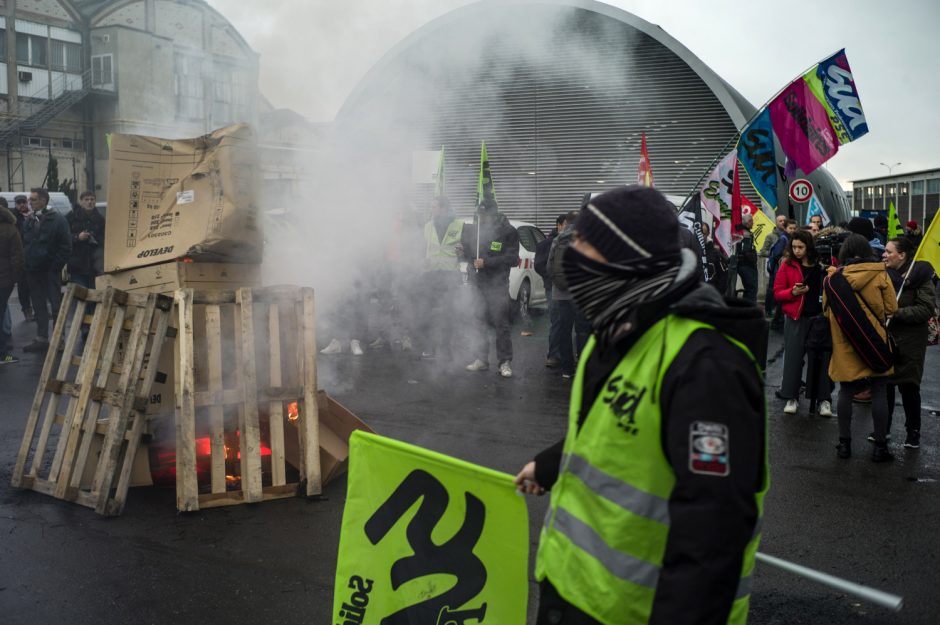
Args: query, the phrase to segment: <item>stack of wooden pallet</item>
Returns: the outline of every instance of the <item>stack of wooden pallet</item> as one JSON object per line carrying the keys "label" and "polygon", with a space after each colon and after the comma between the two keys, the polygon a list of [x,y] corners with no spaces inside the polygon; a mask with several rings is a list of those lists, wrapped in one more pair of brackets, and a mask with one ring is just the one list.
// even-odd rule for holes
{"label": "stack of wooden pallet", "polygon": [[[144,434],[161,421],[171,418],[165,410],[147,415],[148,402],[163,352],[175,352],[175,474],[178,510],[186,511],[295,496],[319,496],[323,483],[344,469],[350,432],[369,427],[317,388],[314,290],[294,287],[224,290],[176,289],[173,299],[157,293],[130,293],[110,287],[94,291],[70,284],[57,321],[13,475],[13,485],[93,507],[99,514],[114,515],[122,512],[135,459]],[[81,478],[91,463],[94,477],[86,486]],[[69,396],[67,410],[61,415],[60,399]],[[179,340],[164,347],[166,336]]]}

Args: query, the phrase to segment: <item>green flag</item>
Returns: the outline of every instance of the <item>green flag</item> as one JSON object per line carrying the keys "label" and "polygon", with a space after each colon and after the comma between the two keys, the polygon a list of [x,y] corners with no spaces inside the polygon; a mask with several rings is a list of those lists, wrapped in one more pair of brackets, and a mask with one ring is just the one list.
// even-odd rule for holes
{"label": "green flag", "polygon": [[481,142],[480,165],[478,184],[478,188],[477,207],[485,203],[496,204],[496,197],[494,184],[486,147],[485,141]]}
{"label": "green flag", "polygon": [[380,436],[357,431],[350,437],[350,464],[335,583],[332,624],[378,625],[382,623],[417,623],[433,625],[452,623],[525,623],[528,586],[528,524],[525,500],[515,492],[512,476]]}
{"label": "green flag", "polygon": [[439,198],[445,196],[445,146],[442,145],[440,152],[438,166],[435,180],[434,197]]}
{"label": "green flag", "polygon": [[888,238],[891,239],[896,238],[903,235],[904,233],[899,221],[893,201],[889,202],[888,229]]}

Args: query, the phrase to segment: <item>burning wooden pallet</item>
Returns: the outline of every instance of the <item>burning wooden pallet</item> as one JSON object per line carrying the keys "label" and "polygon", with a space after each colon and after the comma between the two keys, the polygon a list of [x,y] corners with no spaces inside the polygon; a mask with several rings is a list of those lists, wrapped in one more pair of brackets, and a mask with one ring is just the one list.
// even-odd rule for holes
{"label": "burning wooden pallet", "polygon": [[[146,423],[145,411],[149,392],[157,373],[157,364],[166,337],[175,335],[175,330],[169,326],[173,300],[157,294],[132,294],[113,289],[89,290],[71,283],[66,290],[52,336],[13,473],[12,486],[29,489],[86,506],[103,515],[119,515],[123,509],[135,457]],[[88,462],[94,464],[94,478],[89,488],[82,484],[82,475]],[[101,450],[96,461],[89,455],[98,437]],[[60,413],[61,400],[68,397],[65,413]],[[92,303],[95,311],[88,316],[87,309]],[[82,340],[83,328],[88,330]]]}
{"label": "burning wooden pallet", "polygon": [[[183,512],[211,507],[256,502],[298,495],[313,496],[321,493],[321,479],[316,370],[315,311],[313,289],[292,287],[272,287],[256,289],[242,288],[235,291],[196,291],[184,288],[176,292],[180,333],[176,423],[176,464],[177,508]],[[197,440],[208,445],[208,468],[198,462]],[[298,450],[293,464],[287,458],[292,449]],[[296,443],[286,439],[286,433],[296,433]]]}

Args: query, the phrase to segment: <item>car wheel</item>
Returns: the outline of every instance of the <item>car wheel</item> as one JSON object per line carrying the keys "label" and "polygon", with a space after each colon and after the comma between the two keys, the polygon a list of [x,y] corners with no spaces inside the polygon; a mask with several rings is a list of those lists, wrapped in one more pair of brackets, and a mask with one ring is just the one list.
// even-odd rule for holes
{"label": "car wheel", "polygon": [[520,286],[513,310],[515,321],[526,323],[530,322],[530,312],[531,286],[528,279],[524,279]]}

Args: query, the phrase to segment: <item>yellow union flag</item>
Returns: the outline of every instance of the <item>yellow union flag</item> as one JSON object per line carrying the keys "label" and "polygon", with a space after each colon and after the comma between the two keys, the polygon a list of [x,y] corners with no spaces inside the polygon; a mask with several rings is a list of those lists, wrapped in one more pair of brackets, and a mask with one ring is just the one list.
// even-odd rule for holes
{"label": "yellow union flag", "polygon": [[754,238],[755,250],[762,250],[764,243],[767,237],[775,229],[775,224],[763,211],[758,209],[752,215],[753,219],[752,234]]}
{"label": "yellow union flag", "polygon": [[334,625],[433,625],[520,624],[526,621],[528,582],[527,576],[529,539],[526,503],[515,491],[512,476],[377,435],[356,431],[351,437],[347,495],[342,526],[334,591],[333,620]]}
{"label": "yellow union flag", "polygon": [[915,260],[921,260],[929,262],[933,267],[935,272],[940,274],[940,224],[940,213],[937,213],[931,222],[929,227],[926,231],[915,255]]}

